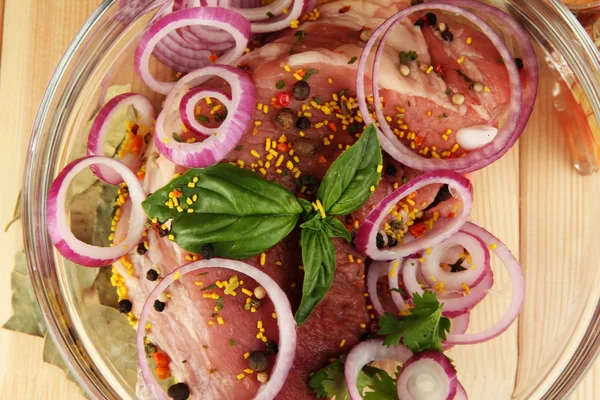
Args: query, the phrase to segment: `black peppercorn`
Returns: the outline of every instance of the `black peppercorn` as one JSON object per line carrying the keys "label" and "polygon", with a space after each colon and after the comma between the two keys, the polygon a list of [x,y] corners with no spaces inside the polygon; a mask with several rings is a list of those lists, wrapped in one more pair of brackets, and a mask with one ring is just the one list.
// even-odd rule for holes
{"label": "black peppercorn", "polygon": [[275,117],[275,121],[278,126],[287,131],[293,129],[296,125],[296,116],[294,112],[289,108],[282,108]]}
{"label": "black peppercorn", "polygon": [[204,259],[209,260],[214,256],[215,251],[213,246],[209,244],[205,244],[207,245],[203,245],[201,249],[201,253],[200,253]]}
{"label": "black peppercorn", "polygon": [[424,25],[424,20],[422,19],[417,20],[414,24],[414,26],[421,27],[421,29]]}
{"label": "black peppercorn", "polygon": [[368,340],[372,338],[372,336],[371,332],[365,332],[361,334],[359,338],[360,341],[364,341]]}
{"label": "black peppercorn", "polygon": [[316,151],[316,147],[313,141],[309,139],[303,138],[299,138],[301,139],[296,140],[293,147],[295,149],[295,153],[300,157],[310,157],[314,155]]}
{"label": "black peppercorn", "polygon": [[157,299],[154,303],[154,307],[156,311],[160,312],[164,311],[166,304],[163,302]]}
{"label": "black peppercorn", "polygon": [[424,16],[427,18],[428,24],[432,26],[436,24],[437,20],[437,16],[433,13],[429,12],[431,13],[428,13]]}
{"label": "black peppercorn", "polygon": [[388,235],[388,246],[391,248],[396,247],[398,245],[398,241],[395,237]]}
{"label": "black peppercorn", "polygon": [[523,69],[524,65],[524,63],[522,59],[520,58],[515,58],[514,60],[516,65],[519,70]]}
{"label": "black peppercorn", "polygon": [[273,355],[278,353],[278,346],[276,342],[270,340],[265,343],[265,350],[269,355]]}
{"label": "black peppercorn", "polygon": [[303,116],[299,118],[298,119],[296,123],[297,128],[301,130],[305,130],[309,128],[310,128],[311,124],[310,119],[304,116]]}
{"label": "black peppercorn", "polygon": [[295,99],[299,101],[303,101],[307,99],[310,95],[310,86],[307,81],[301,80],[296,82],[293,86],[292,90],[292,94]]}
{"label": "black peppercorn", "polygon": [[441,35],[444,40],[448,42],[452,42],[454,38],[452,33],[450,31],[446,30]]}
{"label": "black peppercorn", "polygon": [[149,269],[146,274],[146,276],[147,280],[152,281],[156,281],[158,278],[158,273],[157,271],[153,269]]}
{"label": "black peppercorn", "polygon": [[144,242],[142,242],[138,244],[137,249],[137,253],[140,255],[144,255],[147,251],[147,250],[145,246]]}
{"label": "black peppercorn", "polygon": [[158,231],[159,237],[162,238],[166,237],[169,233],[169,230],[167,229],[163,229],[161,226]]}
{"label": "black peppercorn", "polygon": [[389,164],[386,169],[386,171],[387,175],[392,176],[392,177],[397,175],[397,169],[395,165],[391,164]]}
{"label": "black peppercorn", "polygon": [[382,234],[381,233],[377,233],[376,238],[376,245],[378,249],[382,249],[384,247],[384,243]]}
{"label": "black peppercorn", "polygon": [[119,302],[119,311],[122,313],[126,314],[132,311],[132,304],[130,300],[125,299],[120,301]]}
{"label": "black peppercorn", "polygon": [[169,387],[167,392],[168,396],[174,400],[185,400],[189,398],[190,394],[190,392],[188,386],[184,383],[180,382]]}
{"label": "black peppercorn", "polygon": [[266,370],[268,366],[268,358],[266,353],[262,352],[254,352],[250,354],[248,359],[249,367],[253,370],[257,372],[261,372]]}

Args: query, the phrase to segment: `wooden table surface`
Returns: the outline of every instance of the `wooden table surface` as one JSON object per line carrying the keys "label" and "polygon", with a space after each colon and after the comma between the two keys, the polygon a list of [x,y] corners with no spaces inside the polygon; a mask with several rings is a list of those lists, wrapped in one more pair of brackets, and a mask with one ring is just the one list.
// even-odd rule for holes
{"label": "wooden table surface", "polygon": [[[47,1],[25,0],[0,0],[0,45],[2,50],[0,64],[0,117],[2,133],[2,144],[0,150],[0,185],[2,189],[0,199],[0,226],[11,219],[13,208],[20,186],[26,147],[29,139],[30,129],[40,100],[47,83],[57,63],[70,41],[87,17],[98,4],[98,0],[59,0]],[[42,362],[42,340],[22,334],[0,330],[0,399],[83,399],[80,391],[75,384],[67,380],[63,372],[55,367]],[[22,246],[20,226],[14,226],[9,232],[0,234],[1,273],[0,286],[0,324],[11,315],[10,302],[11,291],[9,275],[13,265],[13,256]],[[600,363],[596,364],[571,398],[581,400],[600,399]]]}

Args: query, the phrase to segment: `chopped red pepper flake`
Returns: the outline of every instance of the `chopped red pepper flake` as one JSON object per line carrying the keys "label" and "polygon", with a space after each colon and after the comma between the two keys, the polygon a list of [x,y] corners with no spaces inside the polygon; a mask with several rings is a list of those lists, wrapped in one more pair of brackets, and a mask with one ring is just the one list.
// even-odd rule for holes
{"label": "chopped red pepper flake", "polygon": [[450,218],[455,218],[456,216],[457,215],[453,212],[450,212],[449,215]]}
{"label": "chopped red pepper flake", "polygon": [[289,94],[287,93],[281,92],[283,93],[278,94],[277,99],[277,103],[282,106],[285,107],[286,107],[290,104],[291,100],[291,98]]}
{"label": "chopped red pepper flake", "polygon": [[328,126],[333,132],[337,132],[337,128],[334,122],[330,122],[329,121]]}
{"label": "chopped red pepper flake", "polygon": [[351,8],[351,7],[347,5],[348,6],[345,6],[339,9],[339,12],[340,14],[348,12]]}
{"label": "chopped red pepper flake", "polygon": [[289,150],[289,146],[285,143],[283,142],[279,142],[277,145],[277,149],[282,152],[287,152]]}
{"label": "chopped red pepper flake", "polygon": [[324,163],[326,162],[326,158],[325,157],[321,155],[318,160],[319,163]]}
{"label": "chopped red pepper flake", "polygon": [[157,366],[164,367],[169,365],[170,359],[165,353],[158,351],[152,355],[152,356]]}
{"label": "chopped red pepper flake", "polygon": [[409,228],[409,232],[412,236],[417,238],[422,237],[425,233],[427,229],[424,223],[417,223]]}
{"label": "chopped red pepper flake", "polygon": [[419,137],[417,136],[415,140],[416,145],[419,146],[423,143],[424,139],[423,137]]}
{"label": "chopped red pepper flake", "polygon": [[213,53],[214,54],[212,54],[208,57],[210,62],[213,63],[214,63],[218,60],[218,56],[217,55]]}
{"label": "chopped red pepper flake", "polygon": [[159,366],[155,367],[155,372],[159,380],[163,380],[167,379],[171,376],[171,372],[169,367],[162,366]]}
{"label": "chopped red pepper flake", "polygon": [[174,196],[178,198],[182,196],[182,192],[178,191],[180,190],[175,189],[172,191],[173,195]]}
{"label": "chopped red pepper flake", "polygon": [[442,74],[446,72],[447,70],[448,69],[444,66],[440,64],[438,64],[438,65],[434,67],[434,72],[437,74]]}

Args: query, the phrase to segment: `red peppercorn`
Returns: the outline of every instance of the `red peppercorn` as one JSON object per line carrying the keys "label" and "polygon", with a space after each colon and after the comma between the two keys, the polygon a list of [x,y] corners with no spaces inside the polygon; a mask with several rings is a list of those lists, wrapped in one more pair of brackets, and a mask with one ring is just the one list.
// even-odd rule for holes
{"label": "red peppercorn", "polygon": [[290,94],[282,92],[277,97],[277,103],[281,106],[286,107],[290,104],[291,100]]}
{"label": "red peppercorn", "polygon": [[434,72],[437,74],[442,74],[446,72],[447,68],[440,64],[439,63],[436,67],[435,65]]}

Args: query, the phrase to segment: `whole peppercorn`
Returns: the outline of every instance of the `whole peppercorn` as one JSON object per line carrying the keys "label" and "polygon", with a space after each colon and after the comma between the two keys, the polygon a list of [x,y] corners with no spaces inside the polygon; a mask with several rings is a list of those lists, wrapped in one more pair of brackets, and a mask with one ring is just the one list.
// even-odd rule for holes
{"label": "whole peppercorn", "polygon": [[262,352],[252,352],[248,359],[249,366],[253,371],[260,372],[265,371],[268,366],[268,358],[266,353]]}
{"label": "whole peppercorn", "polygon": [[452,42],[454,38],[452,33],[448,30],[447,30],[443,32],[442,33],[441,35],[444,40],[448,42]]}
{"label": "whole peppercorn", "polygon": [[310,128],[311,124],[310,119],[304,116],[302,116],[296,121],[296,125],[298,129],[303,130]]}
{"label": "whole peppercorn", "polygon": [[383,237],[381,233],[377,233],[376,238],[376,245],[378,249],[382,249],[384,246],[384,242]]}
{"label": "whole peppercorn", "polygon": [[278,346],[276,342],[270,340],[265,343],[265,350],[269,355],[273,355],[278,353]]}
{"label": "whole peppercorn", "polygon": [[126,314],[132,311],[132,304],[130,300],[126,299],[122,299],[124,300],[119,301],[119,311],[122,313]]}
{"label": "whole peppercorn", "polygon": [[155,300],[154,305],[155,310],[159,312],[160,312],[164,311],[166,304],[163,302],[159,300]]}
{"label": "whole peppercorn", "polygon": [[294,147],[296,154],[300,157],[310,157],[314,155],[316,151],[316,146],[312,140],[304,138],[300,138],[294,142]]}
{"label": "whole peppercorn", "polygon": [[392,176],[392,177],[397,175],[397,169],[395,165],[391,164],[389,164],[386,169],[386,171],[387,175]]}
{"label": "whole peppercorn", "polygon": [[156,281],[158,278],[158,272],[154,269],[149,269],[146,274],[146,279],[150,281]]}
{"label": "whole peppercorn", "polygon": [[427,19],[428,24],[432,26],[436,24],[437,20],[437,16],[433,13],[430,12],[425,15]]}
{"label": "whole peppercorn", "polygon": [[208,244],[202,246],[200,254],[201,254],[204,259],[209,260],[214,256],[214,248],[212,245]]}
{"label": "whole peppercorn", "polygon": [[287,108],[282,108],[275,117],[275,121],[278,126],[287,131],[291,130],[296,124],[296,118],[295,114],[291,109]]}
{"label": "whole peppercorn", "polygon": [[302,80],[301,81],[297,81],[293,86],[292,90],[292,94],[295,99],[299,101],[303,101],[307,99],[310,95],[310,86],[307,81]]}
{"label": "whole peppercorn", "polygon": [[145,246],[144,242],[142,242],[138,244],[137,249],[137,253],[140,255],[144,255],[147,251],[147,250]]}
{"label": "whole peppercorn", "polygon": [[184,383],[180,382],[169,387],[167,392],[168,396],[174,400],[185,400],[189,398],[190,394],[190,392],[188,386]]}

